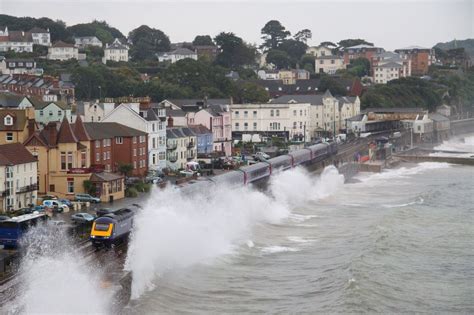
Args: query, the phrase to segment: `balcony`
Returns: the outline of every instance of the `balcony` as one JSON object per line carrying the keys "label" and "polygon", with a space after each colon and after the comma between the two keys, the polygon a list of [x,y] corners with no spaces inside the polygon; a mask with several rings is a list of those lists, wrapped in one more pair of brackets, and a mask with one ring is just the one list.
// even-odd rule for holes
{"label": "balcony", "polygon": [[178,159],[178,155],[171,155],[169,156],[168,157],[168,161],[172,163],[175,163]]}
{"label": "balcony", "polygon": [[177,147],[177,143],[170,143],[172,144],[167,144],[167,150],[175,150]]}
{"label": "balcony", "polygon": [[196,153],[192,151],[188,151],[187,154],[187,160],[190,160],[195,158],[196,157]]}
{"label": "balcony", "polygon": [[16,190],[16,192],[17,194],[22,193],[30,192],[38,190],[38,185],[36,184],[31,184],[33,185],[28,185],[20,188]]}
{"label": "balcony", "polygon": [[188,143],[187,148],[190,149],[194,147],[195,145],[196,144],[192,141]]}

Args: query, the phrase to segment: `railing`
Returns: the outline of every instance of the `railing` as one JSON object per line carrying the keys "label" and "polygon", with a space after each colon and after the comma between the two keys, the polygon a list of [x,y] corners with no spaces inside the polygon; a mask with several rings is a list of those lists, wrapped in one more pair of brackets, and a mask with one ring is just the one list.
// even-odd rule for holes
{"label": "railing", "polygon": [[168,156],[168,160],[173,163],[177,161],[178,157],[177,155],[171,155],[173,156]]}
{"label": "railing", "polygon": [[38,185],[36,184],[30,184],[32,185],[28,185],[20,188],[16,190],[17,195],[19,193],[31,192],[32,191],[38,190]]}
{"label": "railing", "polygon": [[196,144],[192,141],[188,143],[187,148],[189,149],[194,147],[195,145]]}
{"label": "railing", "polygon": [[175,150],[177,147],[177,143],[172,143],[174,144],[167,144],[167,150]]}
{"label": "railing", "polygon": [[187,152],[187,158],[188,160],[191,159],[195,158],[196,154],[193,152]]}

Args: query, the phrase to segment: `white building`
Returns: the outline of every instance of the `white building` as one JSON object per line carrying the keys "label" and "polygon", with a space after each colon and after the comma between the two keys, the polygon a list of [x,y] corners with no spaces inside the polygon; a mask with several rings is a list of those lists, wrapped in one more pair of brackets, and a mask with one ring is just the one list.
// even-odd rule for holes
{"label": "white building", "polygon": [[315,72],[318,73],[336,74],[337,70],[341,70],[346,68],[346,65],[344,64],[344,60],[343,58],[339,56],[329,55],[322,55],[324,56],[319,56],[315,58]]}
{"label": "white building", "polygon": [[43,68],[36,68],[36,62],[32,59],[6,59],[2,56],[0,56],[0,74],[25,74],[38,75],[38,76],[43,74]]}
{"label": "white building", "polygon": [[372,77],[374,83],[385,84],[392,80],[411,76],[411,59],[410,59],[393,52],[384,52],[373,55],[371,63],[372,71],[373,79]]}
{"label": "white building", "polygon": [[235,104],[231,105],[232,123],[232,138],[244,141],[249,141],[258,142],[272,136],[284,137],[293,141],[310,141],[310,109],[311,105],[308,103],[296,103],[290,102],[286,103],[274,102],[276,103],[258,104]]}
{"label": "white building", "polygon": [[45,46],[51,46],[51,40],[50,33],[49,29],[46,30],[41,28],[35,27],[28,32],[31,33],[32,39],[34,44]]}
{"label": "white building", "polygon": [[279,80],[279,71],[275,70],[258,70],[257,74],[259,78],[259,79],[266,80]]}
{"label": "white building", "polygon": [[3,212],[20,209],[36,203],[37,193],[38,188],[37,185],[37,160],[21,143],[13,143],[11,144],[0,145],[0,212]]}
{"label": "white building", "polygon": [[128,62],[129,58],[128,54],[129,48],[127,45],[122,44],[122,42],[117,38],[115,38],[114,42],[111,44],[106,44],[106,48],[104,50],[104,56],[103,61],[104,65],[107,61],[124,62]]}
{"label": "white building", "polygon": [[310,104],[309,123],[307,126],[307,130],[309,133],[309,140],[323,135],[334,134],[338,134],[341,129],[346,129],[348,119],[359,114],[360,112],[360,99],[357,97],[334,97],[328,90],[324,94],[310,95],[285,95],[271,101],[271,103],[305,104]]}
{"label": "white building", "polygon": [[17,31],[9,31],[7,26],[3,29],[0,29],[0,52],[4,52],[7,51],[12,50],[16,52],[33,52],[33,40],[31,32]]}
{"label": "white building", "polygon": [[91,46],[98,47],[102,48],[103,46],[102,42],[95,36],[85,36],[83,37],[74,37],[75,42],[75,46],[79,48],[84,48],[88,46]]}
{"label": "white building", "polygon": [[140,105],[137,103],[124,103],[121,104],[104,117],[103,122],[116,122],[129,127],[143,131],[148,133],[148,161],[150,170],[160,170],[166,167],[166,110],[160,107],[150,108],[140,110]]}
{"label": "white building", "polygon": [[197,60],[198,56],[196,52],[188,49],[186,48],[179,48],[173,51],[160,54],[158,54],[158,61],[161,62],[168,61],[172,63],[174,63],[180,60],[188,58],[191,59]]}
{"label": "white building", "polygon": [[328,56],[332,55],[332,51],[329,47],[322,45],[318,45],[320,46],[316,46],[308,47],[306,51],[306,54],[312,55],[315,57],[319,57]]}
{"label": "white building", "polygon": [[115,103],[107,103],[87,102],[83,102],[77,105],[77,113],[81,115],[84,122],[99,122],[103,120],[107,115],[113,111],[115,107]]}
{"label": "white building", "polygon": [[52,60],[59,60],[61,61],[73,59],[79,60],[79,55],[78,48],[74,46],[74,44],[65,43],[61,41],[58,41],[48,48],[48,52],[47,59]]}
{"label": "white building", "polygon": [[40,124],[44,126],[51,122],[60,122],[66,117],[68,121],[71,121],[71,107],[65,103],[56,101],[57,102],[46,102],[34,100],[35,114],[35,121]]}

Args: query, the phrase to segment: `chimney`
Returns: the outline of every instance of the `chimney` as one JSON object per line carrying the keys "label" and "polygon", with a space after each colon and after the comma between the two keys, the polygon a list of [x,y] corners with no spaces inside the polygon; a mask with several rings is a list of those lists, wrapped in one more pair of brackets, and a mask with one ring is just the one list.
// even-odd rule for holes
{"label": "chimney", "polygon": [[173,126],[173,119],[170,115],[168,118],[168,123],[167,127],[170,128],[174,127]]}
{"label": "chimney", "polygon": [[28,119],[28,123],[27,128],[28,132],[28,136],[31,136],[35,131],[36,130],[35,121],[34,119]]}
{"label": "chimney", "polygon": [[56,145],[57,141],[57,135],[56,122],[50,122],[45,128],[47,131],[49,145]]}

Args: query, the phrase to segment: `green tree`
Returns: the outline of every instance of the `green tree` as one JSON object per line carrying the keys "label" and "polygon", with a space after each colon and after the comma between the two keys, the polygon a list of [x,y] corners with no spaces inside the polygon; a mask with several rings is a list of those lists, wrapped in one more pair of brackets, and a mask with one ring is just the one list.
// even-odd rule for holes
{"label": "green tree", "polygon": [[193,41],[192,44],[196,46],[213,46],[215,45],[210,35],[197,35]]}
{"label": "green tree", "polygon": [[354,76],[362,77],[370,74],[370,62],[367,58],[362,58],[352,59],[347,69],[348,73]]}
{"label": "green tree", "polygon": [[312,38],[312,34],[311,30],[307,29],[304,29],[298,32],[294,35],[294,39],[301,42],[307,43],[307,40]]}
{"label": "green tree", "polygon": [[279,21],[275,20],[270,20],[272,21],[267,22],[261,30],[262,38],[265,42],[259,47],[266,50],[275,49],[278,47],[281,42],[291,35],[291,33],[285,29],[285,28]]}
{"label": "green tree", "polygon": [[365,45],[374,46],[374,44],[366,41],[363,39],[345,39],[338,42],[339,47],[350,47],[363,44]]}
{"label": "green tree", "polygon": [[293,39],[289,39],[281,42],[282,43],[278,46],[278,50],[286,52],[288,56],[290,59],[290,66],[295,67],[297,62],[298,62],[305,53],[308,47],[304,42],[295,40]]}
{"label": "green tree", "polygon": [[264,103],[268,102],[269,98],[270,98],[268,92],[262,87],[253,82],[237,81],[234,86],[233,97],[235,102],[240,103]]}
{"label": "green tree", "polygon": [[133,170],[133,165],[131,164],[120,163],[118,169],[121,174],[125,176],[129,176],[130,174]]}
{"label": "green tree", "polygon": [[215,41],[220,50],[215,62],[217,64],[228,68],[235,69],[245,65],[251,65],[255,63],[256,53],[256,49],[246,44],[241,38],[230,32],[229,33],[223,32],[215,36]]}
{"label": "green tree", "polygon": [[302,68],[311,72],[312,73],[314,73],[315,69],[315,58],[314,56],[309,54],[306,54],[302,56],[299,62],[300,68]]}
{"label": "green tree", "polygon": [[130,54],[133,60],[141,60],[154,59],[156,58],[155,54],[158,52],[165,52],[170,50],[170,41],[167,35],[162,32],[161,30],[155,29],[145,25],[143,25],[129,32],[129,38],[133,44],[130,50]]}
{"label": "green tree", "polygon": [[327,75],[323,75],[321,78],[318,88],[318,90],[323,92],[324,91],[328,90],[334,95],[338,95],[345,96],[347,92],[343,85],[336,79],[332,77]]}
{"label": "green tree", "polygon": [[291,63],[291,60],[288,54],[284,51],[276,49],[271,49],[273,50],[268,51],[266,58],[267,63],[271,63],[275,65],[278,69],[284,69],[289,67]]}
{"label": "green tree", "polygon": [[[104,78],[104,70],[102,67],[91,66],[87,67],[78,67],[73,71],[72,76],[72,80],[75,85],[75,96],[81,100],[86,99],[99,98],[99,94],[106,95],[106,82]],[[102,89],[101,93],[99,90],[99,85]]]}

